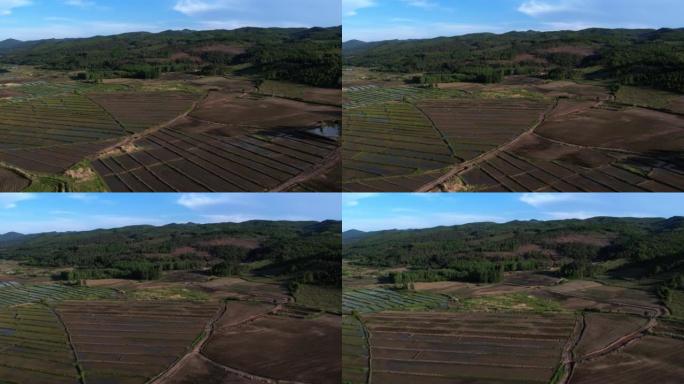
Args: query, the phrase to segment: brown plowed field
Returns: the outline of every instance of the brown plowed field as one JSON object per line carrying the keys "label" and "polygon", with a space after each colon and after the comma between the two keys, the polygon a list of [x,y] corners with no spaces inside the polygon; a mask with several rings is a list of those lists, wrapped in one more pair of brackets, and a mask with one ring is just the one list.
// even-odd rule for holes
{"label": "brown plowed field", "polygon": [[499,192],[641,192],[675,191],[684,190],[684,170],[662,163],[658,164],[656,160],[645,156],[563,145],[535,135],[531,135],[521,139],[514,145],[480,162],[476,165],[458,174],[465,184],[480,191]]}
{"label": "brown plowed field", "polygon": [[206,359],[201,356],[194,356],[177,372],[171,377],[165,380],[163,384],[195,384],[199,383],[206,384],[263,384],[263,380],[253,380],[228,371]]}
{"label": "brown plowed field", "polygon": [[124,92],[117,93],[90,94],[89,98],[107,111],[130,132],[139,132],[151,127],[165,123],[190,110],[194,102],[198,99],[197,95],[180,92]]}
{"label": "brown plowed field", "polygon": [[297,319],[283,316],[267,315],[241,325],[217,330],[205,346],[202,353],[213,361],[228,367],[263,377],[279,380],[285,380],[315,384],[339,384],[341,380],[341,320],[339,316],[324,315],[314,319]]}
{"label": "brown plowed field", "polygon": [[186,353],[193,342],[202,332],[206,324],[216,313],[218,306],[214,303],[166,302],[95,301],[91,302],[65,302],[56,307],[69,333],[80,364],[86,373],[89,383],[97,384],[144,383],[161,372]]}
{"label": "brown plowed field", "polygon": [[684,376],[684,340],[666,337],[654,336],[646,336],[630,344],[620,351],[592,360],[579,364],[575,367],[570,384],[597,384],[602,383],[639,384],[645,383],[676,384],[681,383]]}
{"label": "brown plowed field", "polygon": [[45,148],[39,148],[8,150],[0,152],[0,160],[4,161],[26,170],[34,172],[47,173],[62,173],[85,158],[90,157],[96,154],[100,151],[114,144],[118,140],[116,139],[84,143],[53,146]]}
{"label": "brown plowed field", "polygon": [[263,129],[281,127],[295,127],[299,128],[311,126],[320,121],[341,120],[341,108],[332,106],[310,104],[298,101],[269,97],[264,97],[252,95],[242,95],[231,93],[212,92],[190,115],[201,120],[225,124],[228,128],[239,127],[247,127],[257,129]]}
{"label": "brown plowed field", "polygon": [[[201,132],[201,126],[182,121],[180,126],[174,126],[149,134],[134,143],[136,151],[101,158],[93,163],[93,167],[103,178],[113,192],[168,192],[172,191],[189,192],[200,192],[267,191],[275,189],[291,180],[315,169],[324,164],[337,150],[338,145],[335,141],[296,131],[263,131],[230,137],[217,136]],[[194,132],[187,132],[183,129],[191,125]]]}
{"label": "brown plowed field", "polygon": [[580,341],[574,349],[575,359],[580,359],[584,356],[607,346],[625,335],[635,332],[647,324],[648,319],[642,317],[619,314],[595,313],[590,312],[585,314],[585,327]]}
{"label": "brown plowed field", "polygon": [[548,383],[560,361],[562,351],[574,329],[575,317],[564,315],[545,316],[521,314],[406,312],[383,312],[364,317],[364,322],[370,332],[373,383],[406,383],[410,382],[435,383]]}

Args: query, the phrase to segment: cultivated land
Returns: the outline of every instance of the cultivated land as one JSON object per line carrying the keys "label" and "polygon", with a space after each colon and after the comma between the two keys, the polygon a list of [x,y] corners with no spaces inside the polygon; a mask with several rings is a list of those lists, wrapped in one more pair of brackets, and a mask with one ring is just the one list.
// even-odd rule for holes
{"label": "cultivated land", "polygon": [[[460,233],[458,227],[411,231],[352,233],[344,245],[343,344],[343,383],[564,383],[636,383],[651,379],[666,383],[679,383],[681,374],[684,321],[674,310],[679,304],[679,299],[662,297],[660,285],[674,286],[673,292],[681,293],[681,277],[674,277],[681,272],[681,258],[664,253],[646,263],[595,261],[596,272],[591,276],[570,278],[562,277],[570,248],[609,247],[617,245],[621,225],[647,225],[646,223],[612,224],[612,230],[605,226],[609,223],[573,221],[571,226],[558,222],[542,223],[547,230],[537,231],[535,223],[512,223],[496,228],[495,224],[465,225]],[[450,252],[454,274],[470,262],[482,267],[488,262],[523,262],[522,255],[534,249],[540,254],[525,256],[526,261],[536,257],[552,261],[543,267],[503,272],[499,281],[486,283],[473,281],[473,274],[448,280],[436,277],[450,267],[431,265],[432,275],[420,272],[421,253],[456,247],[453,238],[480,249],[495,248],[497,242],[506,242],[523,251],[500,250],[466,256]],[[681,238],[680,220],[675,218],[660,224],[670,239]],[[400,256],[410,265],[389,265],[397,250],[406,248],[411,243],[415,252]],[[653,275],[647,272],[667,259],[673,269]],[[515,227],[519,233],[509,233]],[[525,237],[534,231],[535,237]]]}
{"label": "cultivated land", "polygon": [[[179,267],[163,271],[153,279],[117,278],[84,278],[68,281],[57,281],[61,273],[91,273],[77,267],[28,266],[31,262],[7,261],[0,259],[0,382],[14,384],[37,383],[107,384],[182,383],[286,383],[335,384],[341,381],[341,331],[340,289],[317,280],[305,284],[290,273],[284,273],[277,265],[262,260],[259,264],[263,271],[247,262],[241,263],[240,272],[220,277],[213,267]],[[195,234],[195,245],[206,244],[205,251],[182,245],[161,258],[171,260],[177,255],[201,254],[201,260],[214,259],[208,265],[216,265],[212,249],[233,252],[256,250],[269,238],[262,229],[258,238],[244,233],[238,237]],[[138,266],[161,255],[136,258]],[[322,265],[323,244],[319,237],[318,264]],[[164,243],[163,236],[156,234],[152,243]],[[89,243],[86,233],[80,233],[82,244]],[[9,245],[0,238],[0,246],[4,252]],[[34,246],[46,238],[33,237]],[[312,268],[308,272],[320,276],[320,272]],[[107,234],[100,234],[99,239],[109,238]],[[290,260],[293,265],[303,262]]]}
{"label": "cultivated land", "polygon": [[[184,76],[183,80],[105,80],[104,84],[84,84],[37,69],[31,76],[12,77],[14,71],[0,76],[0,88],[12,84],[11,89],[25,94],[0,99],[0,163],[0,188],[7,191],[38,190],[109,190],[118,192],[171,191],[254,191],[323,189],[340,190],[333,180],[312,185],[317,177],[333,172],[339,159],[337,137],[319,134],[318,127],[334,126],[341,118],[341,109],[327,89],[283,83],[269,82],[270,87],[302,89],[302,97],[311,97],[301,101],[285,98],[281,92],[260,93],[249,79],[232,76],[220,77]],[[38,90],[49,86],[49,94],[44,96]]]}
{"label": "cultivated land", "polygon": [[667,192],[684,190],[684,120],[682,107],[684,87],[681,54],[684,50],[684,30],[614,30],[590,29],[576,32],[513,32],[501,35],[479,34],[423,40],[391,41],[372,43],[350,41],[343,44],[343,99],[344,103],[343,168],[343,190],[353,192],[372,191],[605,192]]}
{"label": "cultivated land", "polygon": [[[0,41],[0,191],[226,192],[301,191],[339,191],[340,155],[341,92],[338,86],[339,74],[331,75],[339,64],[339,41],[337,28],[291,29],[247,29],[233,31],[165,32],[161,34],[129,34],[88,39],[56,40],[25,42],[16,47],[4,48]],[[87,52],[77,57],[70,52]],[[122,49],[129,57],[117,55]]]}
{"label": "cultivated land", "polygon": [[[486,191],[515,192],[534,191],[587,192],[684,191],[684,168],[678,155],[684,147],[684,119],[677,112],[640,106],[615,98],[606,87],[565,81],[535,81],[531,78],[513,77],[506,84],[484,85],[453,83],[442,89],[425,89],[409,85],[399,85],[389,88],[383,84],[345,87],[343,151],[344,164],[343,177],[345,191]],[[345,74],[350,76],[360,69],[351,68]]]}

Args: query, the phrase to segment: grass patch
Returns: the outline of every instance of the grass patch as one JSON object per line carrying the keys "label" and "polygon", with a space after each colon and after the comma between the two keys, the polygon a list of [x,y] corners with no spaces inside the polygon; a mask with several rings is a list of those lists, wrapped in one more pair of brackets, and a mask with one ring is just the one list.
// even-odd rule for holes
{"label": "grass patch", "polygon": [[40,176],[35,178],[32,178],[31,185],[24,190],[24,192],[66,192],[68,189],[68,183],[65,178],[58,177],[54,176]]}
{"label": "grass patch", "polygon": [[626,104],[638,106],[642,106],[660,109],[665,109],[679,95],[665,91],[629,86],[621,86],[616,95],[616,101]]}
{"label": "grass patch", "polygon": [[469,311],[483,311],[488,312],[507,311],[534,312],[538,313],[561,312],[565,311],[558,302],[552,300],[540,298],[523,293],[513,293],[513,294],[494,296],[487,296],[472,298],[468,298],[460,300],[458,310]]}
{"label": "grass patch", "polygon": [[209,299],[209,295],[203,292],[180,287],[172,287],[168,288],[155,288],[134,290],[128,294],[129,298],[140,300],[181,300],[204,301]]}
{"label": "grass patch", "polygon": [[334,313],[341,313],[342,290],[338,288],[314,286],[301,284],[298,288],[294,295],[297,304]]}
{"label": "grass patch", "polygon": [[672,317],[684,319],[684,291],[680,290],[672,290],[672,297],[670,302],[667,307],[670,309]]}

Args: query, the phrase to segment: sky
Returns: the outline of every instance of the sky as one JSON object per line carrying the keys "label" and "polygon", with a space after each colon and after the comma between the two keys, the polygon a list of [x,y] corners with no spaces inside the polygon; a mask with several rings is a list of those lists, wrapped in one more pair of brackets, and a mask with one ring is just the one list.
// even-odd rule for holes
{"label": "sky", "polygon": [[200,223],[241,222],[254,219],[306,221],[341,220],[341,194],[326,193],[316,194],[284,193],[272,194],[256,193],[167,194],[163,193],[85,194],[78,193],[58,194],[5,193],[0,195],[0,233],[17,232],[26,234],[56,231],[79,231],[103,228],[114,228],[132,225],[163,225],[171,223]]}
{"label": "sky", "polygon": [[445,225],[456,225],[477,222],[496,222],[501,223],[517,220],[531,220],[584,219],[599,216],[628,217],[661,217],[684,216],[684,194],[650,193],[555,193],[536,193],[532,194],[510,193],[403,194],[389,194],[360,193],[343,195],[343,230],[355,229],[365,231],[372,231],[394,229],[413,229],[428,228]]}
{"label": "sky", "polygon": [[546,31],[551,30],[578,30],[593,27],[616,28],[641,28],[684,27],[684,1],[680,0],[342,0],[344,33],[344,40],[374,41],[396,39],[426,38],[484,32],[503,33],[515,30],[519,31],[530,30]]}
{"label": "sky", "polygon": [[341,25],[341,0],[0,0],[0,41],[10,38],[22,40],[32,40],[52,38],[88,37],[96,35],[107,35],[138,31],[157,32],[172,29],[176,30],[183,29],[203,30],[214,29],[233,29],[247,26],[266,27],[323,27]]}

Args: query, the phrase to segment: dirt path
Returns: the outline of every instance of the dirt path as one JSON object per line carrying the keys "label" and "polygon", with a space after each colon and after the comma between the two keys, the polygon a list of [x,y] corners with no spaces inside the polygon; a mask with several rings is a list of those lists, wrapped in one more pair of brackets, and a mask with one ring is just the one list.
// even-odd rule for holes
{"label": "dirt path", "polygon": [[69,346],[72,352],[75,363],[75,369],[77,370],[79,378],[79,384],[86,384],[85,374],[84,373],[81,365],[79,361],[78,355],[72,341],[71,333],[62,318],[60,314],[52,307],[48,307],[50,311],[54,314],[64,329],[66,334]]}
{"label": "dirt path", "polygon": [[510,142],[505,143],[494,149],[468,161],[458,164],[445,174],[437,179],[432,181],[418,189],[416,192],[429,192],[437,190],[450,179],[463,171],[483,162],[495,157],[500,153],[513,146],[530,135],[534,134],[534,131],[545,122],[549,115],[557,108],[560,99],[556,99],[553,105],[542,114],[536,124],[533,125]]}
{"label": "dirt path", "polygon": [[[114,152],[120,151],[122,147],[130,146],[134,144],[134,142],[139,140],[151,134],[173,125],[179,121],[189,116],[209,95],[207,91],[199,100],[195,101],[187,111],[171,120],[157,125],[137,133],[125,137],[120,141],[102,150],[95,155],[86,158],[91,161]],[[116,122],[121,125],[119,121],[115,119]],[[100,107],[104,109],[101,105]]]}
{"label": "dirt path", "polygon": [[271,192],[281,192],[286,191],[298,184],[319,176],[321,176],[335,167],[341,160],[342,147],[338,147],[322,161],[319,165],[308,171],[301,173],[293,178],[278,186],[271,190]]}
{"label": "dirt path", "polygon": [[163,372],[147,382],[150,384],[156,383],[160,384],[164,382],[164,380],[169,378],[182,369],[192,357],[198,355],[201,349],[207,341],[208,341],[214,330],[215,325],[223,316],[227,310],[227,303],[223,302],[221,307],[213,318],[206,325],[201,338],[195,344],[192,349]]}
{"label": "dirt path", "polygon": [[[215,329],[216,323],[225,315],[228,310],[228,306],[225,301],[213,319],[207,323],[202,337],[194,346],[194,347],[167,369],[148,382],[148,384],[162,384],[183,369],[194,356],[214,366],[232,374],[255,381],[274,384],[307,384],[295,382],[281,381],[258,376],[223,365],[214,361],[203,354],[203,349],[213,334]],[[282,309],[283,303],[276,305],[271,311],[252,316],[238,323],[232,324],[231,327],[236,327],[255,320]]]}

